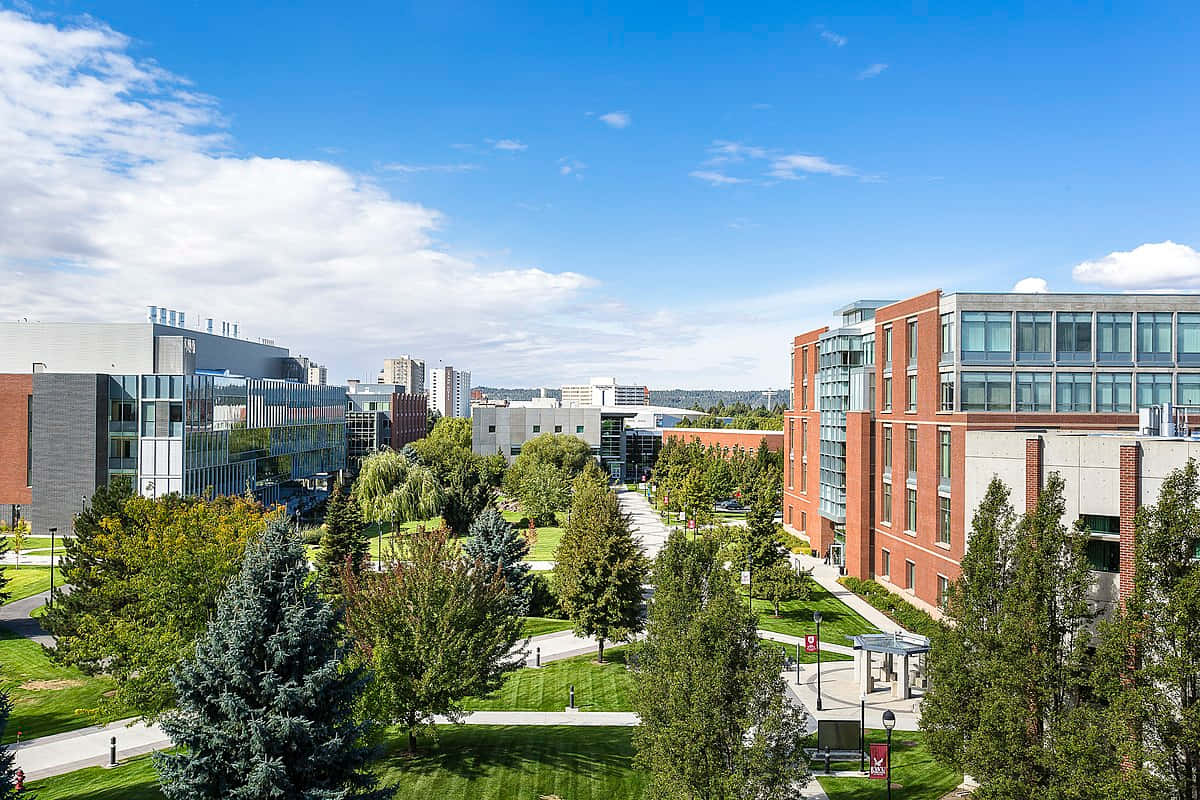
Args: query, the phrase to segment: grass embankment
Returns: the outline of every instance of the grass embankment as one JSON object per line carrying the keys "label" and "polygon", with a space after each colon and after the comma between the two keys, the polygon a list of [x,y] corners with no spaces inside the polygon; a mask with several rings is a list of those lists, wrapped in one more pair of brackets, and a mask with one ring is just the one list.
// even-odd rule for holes
{"label": "grass embankment", "polygon": [[114,688],[114,684],[109,678],[88,676],[74,668],[61,666],[51,661],[37,643],[0,628],[0,676],[13,702],[13,710],[4,732],[3,742],[15,741],[18,730],[24,740],[85,727],[104,720],[93,716],[92,711],[100,706],[105,693]]}
{"label": "grass embankment", "polygon": [[573,626],[570,621],[555,618],[533,617],[524,618],[523,636],[532,637],[564,631],[571,630]]}
{"label": "grass embankment", "polygon": [[483,698],[472,698],[463,707],[473,711],[563,711],[569,702],[569,687],[574,684],[576,706],[584,711],[632,711],[633,676],[626,667],[626,650],[622,648],[605,649],[605,664],[595,664],[595,653],[548,663],[540,668],[528,667],[512,672],[498,691]]}
{"label": "grass embankment", "polygon": [[769,601],[757,598],[753,600],[753,609],[759,613],[758,627],[763,630],[798,636],[815,633],[817,629],[812,617],[814,611],[820,611],[822,615],[820,635],[823,642],[847,646],[851,644],[848,635],[878,632],[877,628],[855,612],[814,581],[811,585],[810,599],[781,603],[780,617],[775,617],[773,605]]}
{"label": "grass embankment", "polygon": [[[921,732],[893,731],[892,772],[893,795],[904,800],[939,800],[962,782],[963,775],[937,762],[928,751]],[[861,778],[827,778],[818,776],[822,787],[831,800],[884,800],[888,797],[886,781]],[[887,742],[886,731],[867,729],[867,742]],[[859,761],[849,762],[834,762],[833,770],[859,770]]]}
{"label": "grass embankment", "polygon": [[[3,573],[8,580],[7,590],[10,595],[6,604],[50,590],[50,566],[6,566]],[[61,570],[56,569],[54,577],[56,588],[63,585]]]}
{"label": "grass embankment", "polygon": [[[572,800],[611,800],[641,797],[645,775],[632,769],[633,748],[630,728],[544,726],[442,726],[437,743],[424,741],[415,757],[404,752],[406,737],[400,733],[389,738],[390,752],[376,766],[381,782],[397,800],[424,800],[433,796],[443,800],[504,800],[555,795]],[[32,783],[39,800],[163,800],[150,757],[141,757],[115,770],[92,768]]]}

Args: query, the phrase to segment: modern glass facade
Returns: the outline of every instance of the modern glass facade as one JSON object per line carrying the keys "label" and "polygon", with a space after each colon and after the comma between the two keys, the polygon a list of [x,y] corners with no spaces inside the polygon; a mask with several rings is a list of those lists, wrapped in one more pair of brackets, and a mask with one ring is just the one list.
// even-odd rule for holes
{"label": "modern glass facade", "polygon": [[[846,522],[846,412],[850,410],[870,410],[874,404],[874,372],[863,368],[874,364],[875,335],[873,327],[865,323],[873,318],[873,309],[859,308],[854,311],[861,328],[844,328],[829,332],[818,341],[818,362],[816,396],[820,427],[819,510],[822,516],[838,524]],[[884,378],[882,404],[890,404],[890,379]],[[890,329],[885,329],[883,342],[885,366],[888,362]]]}

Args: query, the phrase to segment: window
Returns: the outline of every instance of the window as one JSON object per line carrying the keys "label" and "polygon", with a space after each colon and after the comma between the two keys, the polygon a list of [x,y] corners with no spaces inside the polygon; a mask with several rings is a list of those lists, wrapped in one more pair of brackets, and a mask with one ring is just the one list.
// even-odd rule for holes
{"label": "window", "polygon": [[892,377],[884,377],[882,380],[882,409],[885,411],[890,411],[892,407]]}
{"label": "window", "polygon": [[801,369],[802,377],[806,378],[808,373],[808,347],[803,347],[801,351]]}
{"label": "window", "polygon": [[1016,377],[1016,411],[1021,412],[1048,412],[1052,410],[1050,373],[1033,373],[1017,372]]}
{"label": "window", "polygon": [[1188,313],[1179,313],[1177,322],[1178,362],[1186,364],[1193,364],[1200,363],[1200,314]]}
{"label": "window", "polygon": [[801,514],[801,532],[807,532],[807,513],[802,511]]}
{"label": "window", "polygon": [[885,481],[882,485],[881,512],[880,518],[883,524],[890,525],[892,516],[892,487],[890,483]]}
{"label": "window", "polygon": [[1017,359],[1021,361],[1049,361],[1051,356],[1051,314],[1047,312],[1018,312],[1016,316],[1016,339]]}
{"label": "window", "polygon": [[917,427],[908,427],[906,430],[906,466],[907,472],[911,475],[915,474],[917,467]]}
{"label": "window", "polygon": [[942,373],[940,376],[940,406],[942,411],[954,411],[954,377],[953,373]]}
{"label": "window", "polygon": [[966,411],[1011,411],[1011,373],[964,372],[961,376],[961,410]]}
{"label": "window", "polygon": [[1141,408],[1171,402],[1172,396],[1171,376],[1167,374],[1142,373],[1137,376],[1137,407]]}
{"label": "window", "polygon": [[807,464],[802,462],[800,477],[800,491],[803,493],[807,493]]}
{"label": "window", "polygon": [[1137,321],[1138,361],[1154,363],[1171,362],[1171,313],[1138,313]]}
{"label": "window", "polygon": [[495,433],[496,429],[496,425],[489,425],[488,428],[488,433]]}
{"label": "window", "polygon": [[906,582],[905,588],[911,591],[915,589],[915,563],[910,560],[906,560],[905,564]]}
{"label": "window", "polygon": [[795,463],[793,459],[788,459],[787,482],[788,489],[794,489],[794,467]]}
{"label": "window", "polygon": [[951,431],[943,429],[939,431],[939,482],[948,485],[951,477],[951,458],[952,454],[951,445]]}
{"label": "window", "polygon": [[1091,351],[1092,343],[1091,326],[1092,318],[1090,313],[1078,313],[1058,312],[1057,317],[1057,360],[1062,361],[1086,362],[1092,359]]}
{"label": "window", "polygon": [[1011,361],[1012,333],[1012,316],[1010,312],[963,312],[961,341],[962,359],[970,361]]}
{"label": "window", "polygon": [[539,425],[534,425],[533,428],[533,433],[540,433],[541,431],[541,426]]}
{"label": "window", "polygon": [[1060,412],[1092,412],[1092,373],[1058,373],[1056,377],[1057,392],[1056,397],[1056,409]]}
{"label": "window", "polygon": [[917,363],[918,325],[916,320],[910,320],[907,325],[908,343],[908,366],[915,367]]}
{"label": "window", "polygon": [[890,551],[886,549],[881,549],[881,576],[886,577],[890,577]]}
{"label": "window", "polygon": [[939,608],[945,609],[948,601],[949,587],[949,580],[946,576],[938,574],[937,579],[938,603]]}
{"label": "window", "polygon": [[906,399],[908,412],[915,412],[917,409],[917,375],[907,375],[907,382]]}
{"label": "window", "polygon": [[882,429],[882,467],[885,472],[890,472],[892,467],[892,426],[886,424]]}
{"label": "window", "polygon": [[952,361],[954,350],[954,329],[953,314],[945,314],[941,316],[941,355],[940,360],[943,362]]}
{"label": "window", "polygon": [[1177,380],[1178,388],[1177,403],[1182,406],[1200,406],[1200,374],[1179,374]]}
{"label": "window", "polygon": [[802,420],[801,425],[801,450],[802,458],[805,458],[807,454],[808,424],[808,420]]}
{"label": "window", "polygon": [[1127,313],[1098,312],[1096,316],[1096,360],[1102,362],[1112,362],[1124,363],[1132,361],[1132,348],[1131,315]]}
{"label": "window", "polygon": [[883,363],[885,367],[890,367],[892,362],[892,352],[893,330],[890,326],[883,329]]}
{"label": "window", "polygon": [[906,487],[907,511],[906,526],[906,530],[910,532],[915,532],[917,523],[917,493],[916,489],[910,487]]}
{"label": "window", "polygon": [[1130,373],[1097,373],[1096,378],[1096,412],[1118,413],[1131,411],[1132,385]]}
{"label": "window", "polygon": [[554,433],[559,434],[557,433],[562,433],[563,427],[562,429],[562,425],[555,425],[554,428]]}
{"label": "window", "polygon": [[1120,573],[1120,542],[1106,539],[1093,539],[1088,540],[1087,551],[1087,559],[1089,563],[1089,568],[1094,571],[1116,573]]}
{"label": "window", "polygon": [[584,432],[584,426],[582,425],[577,425],[576,428],[576,433],[579,434],[583,434]]}
{"label": "window", "polygon": [[940,544],[949,545],[951,538],[951,501],[949,497],[939,496],[938,501],[938,518],[937,541]]}

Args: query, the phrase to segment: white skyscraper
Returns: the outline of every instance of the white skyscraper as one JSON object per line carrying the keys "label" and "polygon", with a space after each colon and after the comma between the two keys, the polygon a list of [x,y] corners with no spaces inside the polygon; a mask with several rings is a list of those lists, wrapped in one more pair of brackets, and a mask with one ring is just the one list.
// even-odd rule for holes
{"label": "white skyscraper", "polygon": [[460,417],[469,418],[471,414],[470,400],[471,388],[471,376],[469,371],[457,370],[450,366],[440,366],[430,371],[430,406],[444,417]]}
{"label": "white skyscraper", "polygon": [[405,387],[405,392],[409,394],[423,394],[425,390],[425,361],[405,355],[395,358],[385,359],[383,368],[377,378],[377,383],[386,384],[397,384]]}

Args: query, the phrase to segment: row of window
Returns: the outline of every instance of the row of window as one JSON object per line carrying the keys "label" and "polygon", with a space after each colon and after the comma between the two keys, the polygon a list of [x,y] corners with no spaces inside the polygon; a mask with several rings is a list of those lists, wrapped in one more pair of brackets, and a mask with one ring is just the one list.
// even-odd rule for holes
{"label": "row of window", "polygon": [[[911,319],[906,321],[906,330],[907,334],[906,345],[907,352],[906,357],[908,366],[913,367],[917,366],[918,338],[918,325],[916,319]],[[890,325],[883,329],[882,350],[882,356],[885,369],[891,367],[893,360],[893,329]]]}
{"label": "row of window", "polygon": [[[555,434],[559,434],[563,433],[563,425],[553,425],[553,431]],[[532,432],[539,435],[542,431],[542,425],[532,425]],[[583,425],[577,425],[575,428],[575,434],[583,434],[585,426]],[[496,433],[496,425],[488,425],[488,433]]]}
{"label": "row of window", "polygon": [[[966,411],[1071,412],[1131,413],[1134,409],[1171,402],[1186,406],[1200,405],[1200,373],[1185,373],[1174,376],[1168,373],[1140,373],[1135,376],[1131,373],[1060,372],[1056,374],[1032,372],[962,372],[959,377],[959,410]],[[954,376],[951,372],[941,376],[941,410],[955,410]]]}
{"label": "row of window", "polygon": [[[951,476],[951,431],[947,429],[938,429],[938,455],[939,483],[948,484]],[[893,425],[883,425],[881,436],[881,466],[885,474],[890,474],[893,466]],[[908,473],[915,475],[917,468],[919,450],[916,426],[906,426],[906,468]]]}
{"label": "row of window", "polygon": [[[947,576],[937,574],[937,586],[938,606],[944,608],[948,597],[950,581]],[[915,592],[916,576],[916,564],[911,560],[905,560],[904,588],[908,591]],[[881,548],[881,566],[880,575],[890,581],[891,577],[891,553],[887,548]]]}
{"label": "row of window", "polygon": [[[936,542],[942,545],[950,545],[952,536],[951,521],[951,497],[938,495]],[[916,488],[907,485],[905,489],[905,532],[916,535],[917,525],[918,493]],[[885,480],[882,485],[882,493],[880,505],[880,523],[891,527],[893,508],[893,488],[891,482]]]}
{"label": "row of window", "polygon": [[[1200,363],[1200,313],[1140,312],[1000,312],[963,311],[961,317],[960,357],[966,362],[1012,361],[1025,362],[1082,362],[1141,363]],[[953,313],[942,316],[942,361],[954,360]]]}

